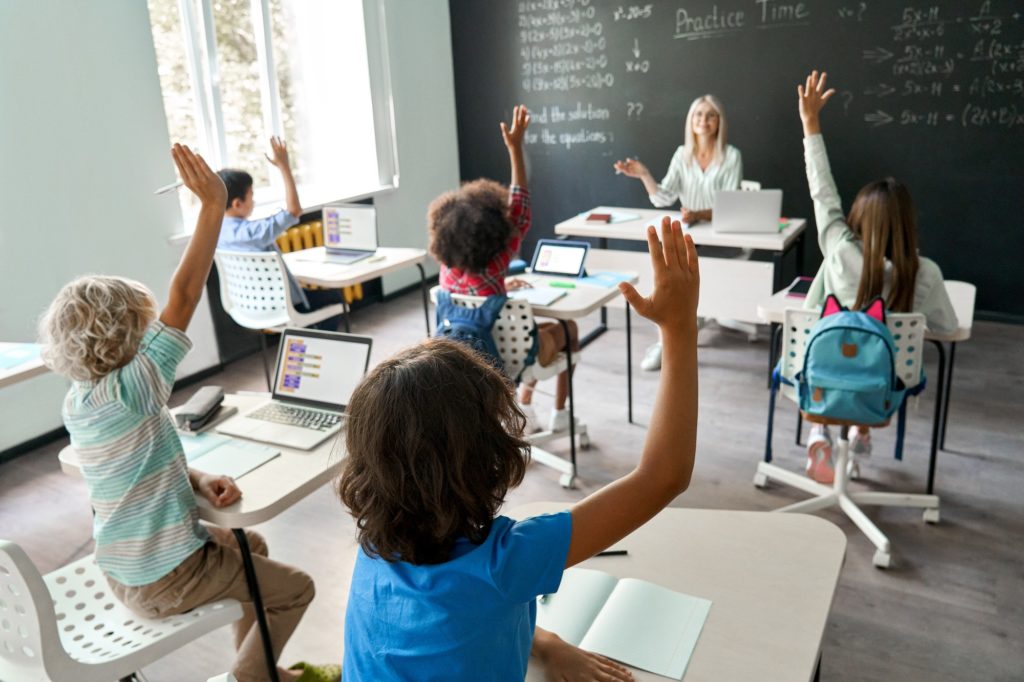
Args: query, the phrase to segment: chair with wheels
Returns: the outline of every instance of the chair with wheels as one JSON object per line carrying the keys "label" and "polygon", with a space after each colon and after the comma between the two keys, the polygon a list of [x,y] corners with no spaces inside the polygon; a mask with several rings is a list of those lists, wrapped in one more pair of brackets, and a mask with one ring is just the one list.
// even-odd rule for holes
{"label": "chair with wheels", "polygon": [[[772,463],[772,438],[776,390],[795,402],[799,401],[793,381],[803,366],[807,338],[821,314],[817,311],[800,309],[786,309],[782,337],[782,357],[773,377],[764,459],[758,464],[754,479],[755,487],[764,488],[771,479],[814,495],[810,499],[780,508],[779,512],[810,512],[837,505],[877,547],[872,561],[877,568],[888,568],[891,563],[891,542],[859,507],[864,505],[923,508],[923,521],[936,524],[940,517],[938,495],[928,495],[848,490],[848,482],[859,477],[858,463],[850,458],[848,435],[850,423],[803,414],[805,420],[838,426],[841,431],[833,454],[834,480],[831,487]],[[924,316],[919,313],[887,313],[886,323],[894,338],[897,352],[894,362],[897,375],[907,387],[907,396],[918,393],[924,386],[922,363],[925,327]],[[897,456],[902,457],[902,427],[897,435]]]}
{"label": "chair with wheels", "polygon": [[221,303],[226,313],[240,326],[257,331],[260,335],[262,358],[268,390],[272,390],[271,370],[268,361],[265,334],[278,333],[289,327],[306,327],[344,313],[344,307],[341,303],[326,306],[308,313],[303,313],[296,310],[285,273],[285,266],[280,254],[275,251],[267,252],[233,251],[218,249],[215,253],[215,262],[219,276]]}
{"label": "chair with wheels", "polygon": [[115,598],[92,555],[43,576],[21,548],[13,542],[0,540],[0,678],[6,682],[110,682],[114,680],[143,680],[141,669],[215,630],[242,617],[242,606],[235,600],[223,600],[211,603],[184,614],[161,619],[142,618],[132,612]]}
{"label": "chair with wheels", "polygon": [[[531,305],[526,301],[509,298],[506,302],[501,314],[495,322],[492,333],[507,375],[511,377],[519,376],[519,381],[540,381],[555,377],[569,367],[565,351],[559,353],[551,364],[543,366],[536,362],[527,365],[526,360],[533,346],[535,322]],[[583,451],[590,448],[590,442],[586,424],[576,419],[571,398],[568,403],[571,428],[566,431],[543,431],[524,435],[525,439],[533,446],[531,455],[534,460],[561,472],[560,483],[565,489],[574,487],[576,474],[575,453],[576,442]],[[568,461],[542,449],[538,446],[568,436],[574,439],[571,443],[572,459]],[[487,297],[452,294],[454,304],[470,308],[476,308],[483,304]],[[436,303],[436,296],[439,286],[431,289],[431,300]],[[572,356],[573,367],[578,363],[578,353]]]}

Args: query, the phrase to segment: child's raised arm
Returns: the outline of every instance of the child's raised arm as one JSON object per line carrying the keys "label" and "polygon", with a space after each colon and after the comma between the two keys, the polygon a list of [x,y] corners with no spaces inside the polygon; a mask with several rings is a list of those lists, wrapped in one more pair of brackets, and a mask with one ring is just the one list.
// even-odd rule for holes
{"label": "child's raised arm", "polygon": [[514,107],[511,128],[504,121],[500,122],[501,133],[509,154],[511,170],[511,185],[515,185],[527,190],[527,177],[523,152],[523,141],[530,119],[530,115],[525,105],[518,105]]}
{"label": "child's raised arm", "polygon": [[699,266],[692,237],[683,234],[679,221],[671,222],[667,216],[662,223],[662,241],[653,226],[648,228],[647,237],[651,256],[655,287],[650,296],[644,298],[628,283],[619,284],[624,296],[639,314],[655,322],[660,328],[663,347],[661,380],[641,460],[635,470],[572,506],[572,533],[566,568],[579,563],[616,542],[646,522],[688,487],[694,465],[698,405],[696,339],[696,313],[699,291]]}
{"label": "child's raised arm", "polygon": [[192,152],[187,146],[175,144],[171,153],[184,185],[195,194],[201,203],[195,231],[171,280],[167,303],[160,316],[160,320],[167,325],[182,331],[186,330],[201,297],[211,266],[226,206],[227,191],[221,178],[211,170],[201,156]]}
{"label": "child's raised arm", "polygon": [[297,218],[301,217],[302,211],[293,174],[291,169],[287,147],[285,143],[280,137],[272,136],[270,140],[272,155],[265,154],[267,160],[279,170],[282,176],[285,192],[286,207],[287,211]]}

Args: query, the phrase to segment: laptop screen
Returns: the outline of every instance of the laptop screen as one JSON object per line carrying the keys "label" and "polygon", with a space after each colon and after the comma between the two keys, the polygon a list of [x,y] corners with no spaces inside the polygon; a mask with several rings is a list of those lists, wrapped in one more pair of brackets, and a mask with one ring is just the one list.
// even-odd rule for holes
{"label": "laptop screen", "polygon": [[322,211],[324,238],[324,246],[328,249],[339,249],[373,251],[377,248],[375,207],[369,206],[325,206]]}
{"label": "laptop screen", "polygon": [[368,367],[371,344],[370,337],[312,330],[288,329],[283,335],[278,359],[273,397],[280,400],[302,403],[311,406],[342,411],[347,405],[354,390],[365,374]]}
{"label": "laptop screen", "polygon": [[572,241],[543,239],[538,241],[531,265],[531,272],[535,274],[548,274],[575,277],[582,276],[589,247],[589,243]]}

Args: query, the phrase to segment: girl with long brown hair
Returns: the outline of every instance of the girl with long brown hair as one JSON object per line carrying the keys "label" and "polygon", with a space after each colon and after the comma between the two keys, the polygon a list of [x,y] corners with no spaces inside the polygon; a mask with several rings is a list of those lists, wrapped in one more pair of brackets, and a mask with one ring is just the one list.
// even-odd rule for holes
{"label": "girl with long brown hair", "polygon": [[[805,307],[819,308],[829,294],[835,294],[842,304],[852,309],[860,309],[880,295],[891,312],[923,312],[929,331],[941,334],[951,333],[957,329],[957,319],[943,283],[942,273],[936,263],[918,254],[916,211],[907,187],[891,177],[869,183],[858,192],[848,216],[843,216],[840,198],[831,172],[822,134],[819,113],[836,90],[825,90],[826,74],[813,71],[798,88],[799,111],[803,126],[806,169],[815,215],[823,261],[805,300]],[[817,461],[830,459],[831,443],[827,429],[817,426],[808,443],[808,470],[831,472],[827,467],[811,466]],[[856,456],[867,457],[871,449],[869,431],[864,426],[851,430],[851,452]]]}

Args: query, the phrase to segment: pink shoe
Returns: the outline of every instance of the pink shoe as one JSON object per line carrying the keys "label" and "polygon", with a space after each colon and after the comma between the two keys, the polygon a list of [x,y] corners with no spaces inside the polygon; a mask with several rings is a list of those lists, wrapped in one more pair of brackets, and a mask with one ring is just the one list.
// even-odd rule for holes
{"label": "pink shoe", "polygon": [[808,458],[806,466],[806,472],[809,477],[822,484],[832,484],[834,480],[834,471],[831,459],[832,453],[832,443],[827,430],[812,432],[807,447]]}

